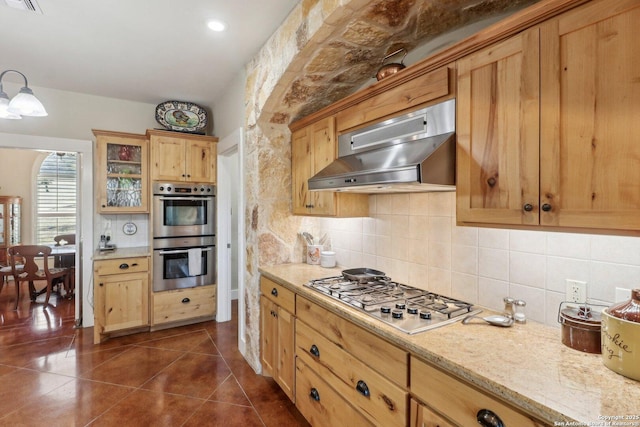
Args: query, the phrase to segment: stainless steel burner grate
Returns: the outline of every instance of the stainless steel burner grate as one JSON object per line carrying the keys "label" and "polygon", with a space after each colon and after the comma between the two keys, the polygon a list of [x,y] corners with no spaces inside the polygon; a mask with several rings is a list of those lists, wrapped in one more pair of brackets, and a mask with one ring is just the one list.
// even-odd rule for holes
{"label": "stainless steel burner grate", "polygon": [[346,279],[342,275],[309,281],[305,286],[330,296],[344,303],[354,307],[408,334],[413,334],[448,324],[459,320],[460,316],[477,313],[481,310],[474,310],[472,304],[459,300],[437,294],[411,286],[398,283],[387,277],[379,278],[363,283]]}

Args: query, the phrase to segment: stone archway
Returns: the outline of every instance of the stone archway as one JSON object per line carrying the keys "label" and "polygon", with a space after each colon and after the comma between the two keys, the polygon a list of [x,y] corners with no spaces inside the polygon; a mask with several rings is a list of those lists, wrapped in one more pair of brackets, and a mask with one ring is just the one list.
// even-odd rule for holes
{"label": "stone archway", "polygon": [[380,59],[401,47],[410,50],[446,32],[493,16],[513,12],[539,0],[302,0],[247,67],[247,79],[245,87],[245,134],[246,146],[244,159],[246,194],[246,278],[245,285],[246,359],[257,371],[259,366],[259,265],[302,262],[301,243],[298,239],[298,231],[320,220],[291,215],[291,152],[289,123],[312,113],[350,94],[372,79],[380,65]]}

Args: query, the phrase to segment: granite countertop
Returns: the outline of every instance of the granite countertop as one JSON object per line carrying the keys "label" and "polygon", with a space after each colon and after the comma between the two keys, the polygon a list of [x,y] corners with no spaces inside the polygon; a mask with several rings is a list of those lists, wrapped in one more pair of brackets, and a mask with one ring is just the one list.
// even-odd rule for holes
{"label": "granite countertop", "polygon": [[105,251],[96,250],[93,255],[93,260],[104,260],[124,258],[128,258],[150,256],[152,252],[150,246],[142,246],[138,247],[131,247],[117,248],[113,250]]}
{"label": "granite countertop", "polygon": [[[617,425],[640,426],[640,383],[617,374],[604,366],[600,356],[574,350],[562,344],[560,329],[530,321],[507,328],[475,323],[463,325],[459,322],[413,335],[405,334],[329,297],[302,286],[308,280],[341,274],[342,268],[329,269],[305,264],[286,264],[259,268],[262,274],[316,303],[373,332],[424,360],[431,362],[448,372],[498,396],[550,425]],[[606,424],[606,422],[618,422],[624,424]]]}

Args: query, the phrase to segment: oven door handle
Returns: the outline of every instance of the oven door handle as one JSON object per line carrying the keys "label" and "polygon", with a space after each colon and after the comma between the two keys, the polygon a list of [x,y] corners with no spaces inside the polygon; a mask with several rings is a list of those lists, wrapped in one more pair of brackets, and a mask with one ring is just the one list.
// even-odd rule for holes
{"label": "oven door handle", "polygon": [[209,196],[205,196],[185,197],[159,197],[155,196],[161,201],[168,201],[181,200],[196,201],[209,200],[213,200],[213,197]]}
{"label": "oven door handle", "polygon": [[[164,251],[160,250],[159,253],[160,255],[175,254],[184,253],[188,253],[188,250],[180,250]],[[211,251],[212,249],[212,247],[207,247],[209,248],[202,248],[202,251]]]}

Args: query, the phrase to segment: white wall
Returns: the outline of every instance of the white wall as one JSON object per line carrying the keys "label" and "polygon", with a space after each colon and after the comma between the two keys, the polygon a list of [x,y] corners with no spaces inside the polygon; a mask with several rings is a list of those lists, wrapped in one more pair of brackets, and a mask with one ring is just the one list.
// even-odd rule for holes
{"label": "white wall", "polygon": [[[45,117],[25,117],[20,120],[12,120],[0,119],[0,132],[9,133],[45,136],[83,140],[95,140],[90,129],[99,129],[144,134],[147,129],[161,126],[155,121],[155,105],[50,89],[34,86],[30,86],[34,93],[43,104],[49,115]],[[19,92],[20,86],[9,82],[3,82],[4,90],[10,98]]]}
{"label": "white wall", "polygon": [[557,327],[558,306],[565,297],[565,279],[586,280],[590,302],[607,305],[630,298],[629,292],[616,296],[616,287],[630,289],[640,287],[640,237],[629,237],[468,227],[457,227],[455,220],[455,193],[446,193],[423,193],[370,196],[370,218],[338,219],[323,219],[318,225],[321,229],[308,231],[319,233],[328,231],[340,265],[348,267],[369,267],[382,270],[395,280],[499,310],[503,309],[502,297],[507,296],[526,300],[525,313],[530,319]]}
{"label": "white wall", "polygon": [[219,96],[214,105],[213,110],[213,118],[214,134],[220,138],[223,138],[229,135],[238,128],[244,128],[245,124],[245,91],[246,73],[243,69],[228,86],[227,90]]}

